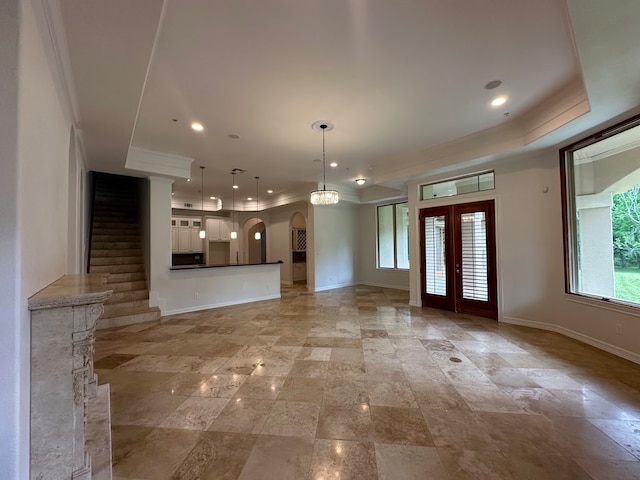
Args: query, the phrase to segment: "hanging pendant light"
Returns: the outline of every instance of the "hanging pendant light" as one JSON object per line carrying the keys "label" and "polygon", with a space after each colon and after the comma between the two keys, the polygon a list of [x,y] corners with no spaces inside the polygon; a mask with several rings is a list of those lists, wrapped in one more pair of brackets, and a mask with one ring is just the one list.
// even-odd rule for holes
{"label": "hanging pendant light", "polygon": [[[257,176],[255,177],[256,181],[256,217],[258,218],[258,222],[256,224],[257,226],[260,222],[259,221],[259,210],[258,189],[258,185],[259,177]],[[254,236],[255,240],[260,240],[261,238],[261,232],[257,230]]]}
{"label": "hanging pendant light", "polygon": [[201,195],[202,215],[201,228],[199,232],[199,238],[203,240],[206,236],[206,232],[204,228],[204,186],[203,188],[204,182],[204,171],[205,167],[204,166],[200,166],[201,172]]}
{"label": "hanging pendant light", "polygon": [[312,124],[312,128],[317,131],[322,131],[322,153],[323,175],[323,189],[311,192],[310,201],[312,205],[326,205],[337,204],[339,200],[339,193],[335,190],[326,190],[326,171],[325,136],[325,132],[333,130],[333,124],[327,121],[317,121]]}
{"label": "hanging pendant light", "polygon": [[237,232],[235,228],[235,190],[237,187],[235,183],[235,176],[237,172],[233,171],[232,172],[232,177],[233,181],[232,190],[232,213],[231,211],[232,219],[232,230],[230,234],[230,238],[233,239],[237,239]]}

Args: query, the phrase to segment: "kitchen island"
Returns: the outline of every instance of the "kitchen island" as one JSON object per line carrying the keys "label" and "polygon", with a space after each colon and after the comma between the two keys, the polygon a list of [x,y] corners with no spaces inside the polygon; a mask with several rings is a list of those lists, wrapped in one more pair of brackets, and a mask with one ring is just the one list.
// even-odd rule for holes
{"label": "kitchen island", "polygon": [[280,270],[282,261],[257,264],[201,265],[174,266],[169,268],[156,285],[158,287],[150,291],[150,304],[160,307],[163,316],[271,299],[280,298]]}

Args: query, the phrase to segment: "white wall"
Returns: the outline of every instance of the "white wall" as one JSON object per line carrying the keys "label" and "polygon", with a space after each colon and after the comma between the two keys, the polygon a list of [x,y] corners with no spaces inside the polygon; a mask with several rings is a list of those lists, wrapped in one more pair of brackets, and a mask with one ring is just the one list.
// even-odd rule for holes
{"label": "white wall", "polygon": [[[363,284],[407,290],[409,289],[409,270],[377,269],[377,222],[376,217],[378,205],[388,204],[388,202],[379,204],[365,204],[357,207],[358,227],[358,261],[357,278]],[[415,261],[411,262],[412,266]]]}
{"label": "white wall", "polygon": [[30,317],[27,307],[27,298],[66,273],[68,265],[68,236],[70,223],[77,224],[78,218],[69,218],[70,207],[68,191],[78,187],[70,184],[70,156],[69,145],[71,124],[56,88],[58,82],[50,68],[50,45],[40,35],[37,18],[30,2],[7,0],[0,4],[0,136],[0,156],[3,164],[0,179],[0,261],[3,270],[0,276],[0,320],[3,334],[0,338],[0,445],[0,478],[25,479],[29,478],[29,427]]}
{"label": "white wall", "polygon": [[67,215],[68,219],[67,246],[67,273],[82,273],[84,265],[83,263],[84,241],[84,217],[83,213],[84,209],[84,163],[81,149],[76,137],[75,128],[72,127],[69,134],[68,169],[68,211]]}
{"label": "white wall", "polygon": [[308,282],[309,290],[318,291],[356,284],[357,252],[360,247],[358,243],[358,207],[343,203],[338,205],[309,207],[309,221],[307,236],[312,239],[312,246],[308,246],[307,263],[312,257],[312,265],[308,267],[308,271],[313,277],[312,283]]}
{"label": "white wall", "polygon": [[0,178],[0,288],[0,327],[3,332],[0,339],[0,425],[0,478],[27,478],[28,470],[29,436],[25,433],[29,426],[27,412],[22,404],[28,396],[29,363],[25,356],[28,352],[28,331],[23,314],[24,304],[20,288],[20,251],[18,229],[19,212],[18,179],[19,164],[18,159],[17,123],[18,111],[18,80],[17,76],[18,62],[18,0],[7,0],[0,4],[0,76],[0,164],[2,171]]}
{"label": "white wall", "polygon": [[[495,164],[482,167],[496,168],[496,190],[488,192],[452,197],[452,203],[472,201],[485,198],[496,198],[496,229],[498,272],[499,310],[500,321],[539,327],[558,331],[630,359],[640,362],[640,317],[623,307],[614,307],[606,302],[591,300],[582,300],[577,296],[565,294],[562,217],[558,149],[553,149],[523,157],[512,157]],[[447,200],[417,202],[417,184],[424,181],[409,184],[410,214],[413,222],[410,235],[412,258],[417,258],[419,235],[416,226],[419,208],[441,204]],[[412,304],[420,305],[419,265],[412,263],[410,296]],[[624,335],[615,334],[617,324],[621,324]],[[547,194],[542,190],[548,186]]]}

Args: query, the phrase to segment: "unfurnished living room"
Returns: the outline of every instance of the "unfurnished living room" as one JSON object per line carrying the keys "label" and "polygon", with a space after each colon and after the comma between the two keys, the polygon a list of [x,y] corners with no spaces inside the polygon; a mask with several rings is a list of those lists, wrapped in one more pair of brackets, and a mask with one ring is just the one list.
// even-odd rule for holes
{"label": "unfurnished living room", "polygon": [[275,479],[312,480],[509,479],[640,480],[640,214],[640,3],[635,0],[443,1],[126,0],[4,0],[0,5],[0,212],[0,324],[0,478],[49,480]]}

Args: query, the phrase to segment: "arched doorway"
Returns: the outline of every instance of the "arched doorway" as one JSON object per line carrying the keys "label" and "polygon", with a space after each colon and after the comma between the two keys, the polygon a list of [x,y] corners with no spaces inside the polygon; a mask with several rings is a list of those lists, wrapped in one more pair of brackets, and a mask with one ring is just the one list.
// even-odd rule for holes
{"label": "arched doorway", "polygon": [[[248,263],[253,264],[266,263],[267,261],[266,245],[267,237],[265,224],[261,221],[257,221],[247,230],[247,241]],[[255,235],[259,233],[259,239]]]}
{"label": "arched doorway", "polygon": [[306,219],[301,213],[297,212],[292,216],[290,224],[291,230],[291,277],[292,283],[301,284],[306,284],[307,278],[307,242]]}

